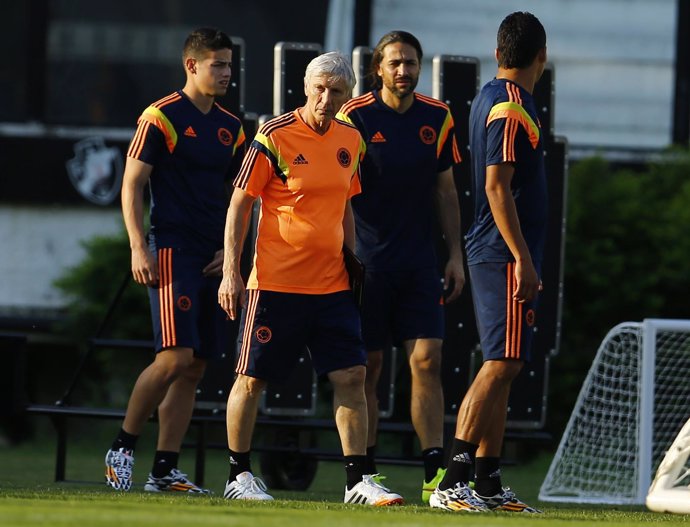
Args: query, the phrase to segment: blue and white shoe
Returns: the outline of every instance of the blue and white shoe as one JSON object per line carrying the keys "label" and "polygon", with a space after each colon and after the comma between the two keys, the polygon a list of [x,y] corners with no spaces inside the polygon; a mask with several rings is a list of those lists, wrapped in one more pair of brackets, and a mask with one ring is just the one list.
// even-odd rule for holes
{"label": "blue and white shoe", "polygon": [[132,476],[134,461],[133,450],[121,448],[117,450],[108,450],[105,457],[105,476],[106,484],[116,490],[129,491],[132,484]]}

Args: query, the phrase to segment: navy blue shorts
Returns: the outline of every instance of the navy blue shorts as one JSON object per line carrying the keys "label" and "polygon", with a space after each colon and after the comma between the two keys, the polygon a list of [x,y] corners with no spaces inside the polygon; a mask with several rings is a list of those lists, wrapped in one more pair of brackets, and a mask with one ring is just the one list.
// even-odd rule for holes
{"label": "navy blue shorts", "polygon": [[515,262],[508,263],[482,263],[469,266],[472,293],[480,340],[484,360],[511,359],[529,361],[536,319],[537,298],[527,303],[520,303],[511,298],[518,285],[514,277]]}
{"label": "navy blue shorts", "polygon": [[237,373],[274,382],[287,380],[305,346],[309,349],[315,371],[320,375],[358,365],[366,365],[366,357],[362,341],[359,314],[351,291],[347,290],[335,293],[318,295],[286,293],[257,290],[247,290],[246,304],[242,311],[237,346],[238,352]]}
{"label": "navy blue shorts", "polygon": [[367,271],[365,277],[364,296],[362,306],[362,333],[367,351],[381,350],[391,343],[400,343],[404,341],[423,338],[443,339],[444,331],[443,286],[437,270],[432,268],[407,271]]}
{"label": "navy blue shorts", "polygon": [[213,255],[190,254],[181,249],[159,248],[157,253],[159,276],[158,286],[148,288],[156,352],[175,347],[193,348],[195,357],[207,359],[220,357],[231,349],[232,335],[232,323],[218,303],[218,290],[221,280],[221,276],[205,277],[201,270],[212,261]]}

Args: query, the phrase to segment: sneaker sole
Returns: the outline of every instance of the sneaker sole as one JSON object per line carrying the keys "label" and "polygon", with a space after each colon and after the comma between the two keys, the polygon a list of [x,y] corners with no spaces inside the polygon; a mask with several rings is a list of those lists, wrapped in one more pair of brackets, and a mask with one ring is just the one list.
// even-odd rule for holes
{"label": "sneaker sole", "polygon": [[175,493],[195,495],[209,495],[212,493],[209,491],[193,491],[186,489],[178,489],[170,487],[171,488],[161,489],[155,485],[149,484],[145,484],[144,489],[145,492],[161,493],[165,492],[170,493]]}
{"label": "sneaker sole", "polygon": [[392,498],[394,499],[390,499],[377,502],[373,504],[373,505],[377,507],[381,507],[397,505],[401,505],[405,502],[403,498]]}
{"label": "sneaker sole", "polygon": [[528,506],[520,507],[522,506],[512,506],[502,505],[497,507],[491,508],[492,511],[503,512],[515,513],[522,514],[542,514],[542,511],[532,508]]}
{"label": "sneaker sole", "polygon": [[224,499],[230,501],[272,501],[275,499],[272,497],[253,497],[235,498],[224,496]]}
{"label": "sneaker sole", "polygon": [[128,485],[123,484],[118,481],[113,479],[106,474],[105,477],[105,481],[106,485],[113,489],[117,491],[129,491],[131,487],[131,483]]}
{"label": "sneaker sole", "polygon": [[431,500],[430,498],[429,505],[430,507],[450,512],[457,512],[476,513],[485,512],[485,510],[478,509],[474,508],[466,508],[462,507],[456,508],[452,508],[436,500]]}
{"label": "sneaker sole", "polygon": [[130,490],[131,485],[126,487],[124,486],[112,483],[110,481],[106,481],[106,485],[116,491],[119,491],[126,492]]}

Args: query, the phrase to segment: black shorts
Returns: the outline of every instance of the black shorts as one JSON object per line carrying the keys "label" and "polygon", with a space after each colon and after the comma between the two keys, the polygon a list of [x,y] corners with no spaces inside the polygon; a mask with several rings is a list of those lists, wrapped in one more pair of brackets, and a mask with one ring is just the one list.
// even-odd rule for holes
{"label": "black shorts", "polygon": [[444,323],[443,290],[441,279],[436,269],[429,268],[410,271],[366,271],[362,312],[362,333],[367,351],[383,350],[388,344],[423,338],[444,339]]}
{"label": "black shorts", "polygon": [[175,347],[193,348],[196,357],[208,359],[220,357],[229,351],[232,340],[232,324],[218,303],[218,290],[221,280],[220,276],[207,277],[202,274],[203,268],[211,262],[213,255],[202,256],[179,249],[161,248],[157,250],[159,282],[156,286],[148,288],[156,352]]}
{"label": "black shorts", "polygon": [[524,303],[517,302],[512,297],[517,285],[514,276],[515,262],[507,263],[482,263],[469,266],[472,293],[481,345],[484,360],[509,359],[529,361],[536,319],[537,299]]}
{"label": "black shorts", "polygon": [[255,290],[247,290],[246,306],[242,310],[237,346],[238,352],[237,373],[270,381],[279,382],[287,380],[305,346],[309,349],[315,371],[320,375],[358,365],[366,365],[366,357],[361,337],[359,314],[350,290],[328,294],[314,295]]}

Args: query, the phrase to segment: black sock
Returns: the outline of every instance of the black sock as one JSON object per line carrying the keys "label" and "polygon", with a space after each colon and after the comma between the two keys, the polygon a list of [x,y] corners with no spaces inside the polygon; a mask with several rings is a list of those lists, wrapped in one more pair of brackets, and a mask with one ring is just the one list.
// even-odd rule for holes
{"label": "black sock", "polygon": [[172,469],[177,468],[179,453],[170,451],[156,451],[153,463],[153,467],[151,473],[154,478],[161,478],[169,474]]}
{"label": "black sock", "polygon": [[439,490],[445,490],[454,486],[458,483],[468,483],[471,475],[475,457],[478,446],[458,439],[453,439],[453,445],[451,450],[446,474],[439,485]]}
{"label": "black sock", "polygon": [[130,434],[126,432],[121,428],[118,434],[111,447],[112,450],[116,451],[122,448],[133,451],[135,449],[137,440],[139,436]]}
{"label": "black sock", "polygon": [[229,481],[233,481],[236,477],[239,474],[246,471],[251,472],[250,459],[250,451],[239,453],[229,449],[229,460],[230,464]]}
{"label": "black sock", "polygon": [[374,445],[366,448],[366,457],[364,471],[365,474],[374,474],[378,473],[376,465],[375,458],[376,445]]}
{"label": "black sock", "polygon": [[475,491],[480,495],[486,497],[490,497],[500,493],[502,489],[500,465],[500,458],[496,457],[476,457],[476,468]]}
{"label": "black sock", "polygon": [[366,456],[362,455],[350,455],[344,457],[345,466],[347,482],[347,489],[350,490],[358,483],[362,481],[362,478],[365,473]]}
{"label": "black sock", "polygon": [[444,450],[441,446],[422,450],[422,459],[424,464],[425,478],[425,482],[430,482],[437,474],[438,469],[444,467]]}

